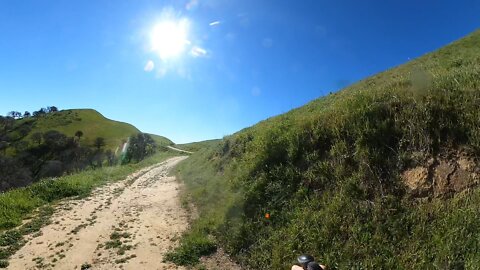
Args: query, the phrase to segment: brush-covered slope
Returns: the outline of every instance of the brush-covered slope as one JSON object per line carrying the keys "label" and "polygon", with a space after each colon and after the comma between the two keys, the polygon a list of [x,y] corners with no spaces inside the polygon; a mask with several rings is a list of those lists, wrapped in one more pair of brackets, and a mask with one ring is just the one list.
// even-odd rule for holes
{"label": "brush-covered slope", "polygon": [[[480,190],[475,188],[480,180],[479,157],[480,149],[480,32],[478,31],[441,49],[400,66],[365,79],[337,93],[315,100],[304,106],[282,115],[266,120],[226,138],[214,148],[197,152],[180,167],[180,176],[186,181],[190,194],[203,213],[197,224],[206,232],[213,232],[220,243],[243,263],[254,269],[288,269],[295,256],[304,253],[314,254],[318,260],[338,269],[477,269],[480,258]],[[184,245],[177,252],[187,248],[193,241],[184,241]],[[270,219],[265,218],[265,213],[270,213]]]}

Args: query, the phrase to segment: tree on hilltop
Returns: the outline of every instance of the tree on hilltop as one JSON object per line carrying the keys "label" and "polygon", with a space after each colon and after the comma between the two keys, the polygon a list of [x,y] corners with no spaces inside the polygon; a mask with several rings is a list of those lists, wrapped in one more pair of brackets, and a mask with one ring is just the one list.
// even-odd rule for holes
{"label": "tree on hilltop", "polygon": [[39,109],[41,110],[35,111],[33,112],[33,116],[36,117],[44,116],[47,112],[48,111],[44,108]]}
{"label": "tree on hilltop", "polygon": [[7,115],[9,117],[11,117],[15,119],[18,119],[22,117],[22,114],[20,112],[16,111],[10,111],[12,112],[8,112]]}
{"label": "tree on hilltop", "polygon": [[50,112],[58,112],[58,108],[55,106],[49,106],[48,108],[47,106],[47,111]]}

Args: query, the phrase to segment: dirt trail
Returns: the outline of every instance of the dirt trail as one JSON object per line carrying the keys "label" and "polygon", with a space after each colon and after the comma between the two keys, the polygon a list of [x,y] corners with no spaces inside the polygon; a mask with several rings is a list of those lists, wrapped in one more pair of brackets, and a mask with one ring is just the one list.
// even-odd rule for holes
{"label": "dirt trail", "polygon": [[179,199],[179,186],[174,177],[167,176],[169,169],[187,157],[174,157],[162,163],[141,170],[131,175],[127,179],[104,186],[94,191],[90,197],[80,200],[69,200],[59,205],[50,225],[42,228],[40,236],[29,239],[27,244],[12,257],[8,269],[78,269],[84,268],[97,269],[185,269],[169,263],[162,263],[163,255],[187,227],[187,214],[180,204]]}
{"label": "dirt trail", "polygon": [[192,152],[176,148],[171,146],[167,146],[167,148],[168,148],[175,151],[183,153],[192,154],[194,153]]}

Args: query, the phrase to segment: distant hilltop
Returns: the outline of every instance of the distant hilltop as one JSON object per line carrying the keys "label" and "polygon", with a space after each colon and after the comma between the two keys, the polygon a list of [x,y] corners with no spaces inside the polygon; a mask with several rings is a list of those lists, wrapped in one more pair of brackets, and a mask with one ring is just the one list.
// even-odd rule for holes
{"label": "distant hilltop", "polygon": [[[130,136],[142,132],[134,126],[130,124],[105,118],[102,114],[93,109],[75,109],[59,110],[54,105],[31,113],[27,111],[23,114],[19,112],[13,111],[9,112],[6,116],[16,119],[14,128],[10,135],[24,141],[31,141],[33,134],[46,132],[50,130],[54,130],[72,137],[80,131],[82,135],[81,142],[83,144],[93,145],[95,138],[104,138],[105,142],[105,148],[115,151],[116,148],[123,145]],[[174,145],[171,140],[162,136],[150,134],[155,141],[159,146]],[[27,136],[20,136],[25,133]]]}

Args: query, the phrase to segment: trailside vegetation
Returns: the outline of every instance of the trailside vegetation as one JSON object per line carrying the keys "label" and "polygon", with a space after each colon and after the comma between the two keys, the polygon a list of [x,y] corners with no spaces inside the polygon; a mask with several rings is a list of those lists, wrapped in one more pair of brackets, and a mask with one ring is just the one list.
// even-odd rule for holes
{"label": "trailside vegetation", "polygon": [[181,264],[195,264],[197,260],[180,256],[205,245],[205,241],[213,239],[242,264],[253,269],[287,269],[299,254],[309,253],[332,269],[476,269],[480,260],[480,190],[473,184],[461,192],[439,196],[429,195],[421,198],[413,197],[400,175],[406,170],[426,164],[452,152],[466,152],[477,161],[480,155],[480,32],[478,31],[454,43],[403,65],[363,80],[339,92],[323,97],[290,112],[261,122],[228,137],[195,153],[178,168],[178,174],[187,185],[185,197],[194,202],[201,213],[185,236],[181,246],[172,251],[171,260]]}
{"label": "trailside vegetation", "polygon": [[138,134],[129,138],[128,146],[125,157],[121,162],[129,162],[133,161],[138,162],[142,160],[146,157],[153,154],[156,150],[157,146],[155,142],[149,134],[142,133],[138,133]]}

